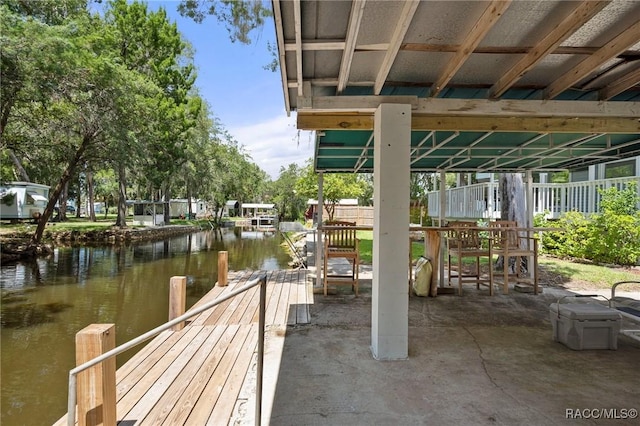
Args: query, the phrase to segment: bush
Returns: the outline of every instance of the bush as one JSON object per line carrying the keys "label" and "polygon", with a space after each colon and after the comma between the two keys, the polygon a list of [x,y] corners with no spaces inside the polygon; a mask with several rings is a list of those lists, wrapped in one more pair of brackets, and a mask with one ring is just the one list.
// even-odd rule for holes
{"label": "bush", "polygon": [[563,214],[557,222],[550,223],[543,215],[537,215],[534,221],[536,226],[556,226],[564,230],[560,232],[548,232],[543,235],[542,245],[544,252],[563,257],[587,259],[600,263],[611,263],[621,265],[636,265],[640,257],[640,213],[635,206],[639,200],[635,183],[630,183],[624,190],[618,191],[615,187],[600,191],[602,213],[595,214],[588,218],[581,213],[573,211]]}
{"label": "bush", "polygon": [[640,256],[640,213],[636,212],[634,215],[624,214],[616,214],[610,211],[606,211],[598,215],[594,215],[593,221],[594,235],[589,241],[590,243],[587,248],[591,253],[587,257],[599,262],[619,264],[620,265],[636,265]]}

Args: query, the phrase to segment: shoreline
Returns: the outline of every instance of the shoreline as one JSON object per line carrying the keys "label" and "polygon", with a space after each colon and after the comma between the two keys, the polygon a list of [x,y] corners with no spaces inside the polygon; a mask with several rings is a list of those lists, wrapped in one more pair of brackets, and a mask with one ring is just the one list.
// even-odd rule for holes
{"label": "shoreline", "polygon": [[47,229],[43,236],[43,241],[39,244],[32,244],[30,240],[33,233],[26,232],[8,233],[0,235],[0,259],[1,263],[31,259],[41,256],[45,256],[53,252],[53,247],[74,244],[106,244],[110,245],[142,241],[152,241],[202,230],[199,226],[191,225],[167,225],[165,226],[138,228],[121,228],[111,227],[100,230],[83,231],[71,230],[62,230],[58,231]]}

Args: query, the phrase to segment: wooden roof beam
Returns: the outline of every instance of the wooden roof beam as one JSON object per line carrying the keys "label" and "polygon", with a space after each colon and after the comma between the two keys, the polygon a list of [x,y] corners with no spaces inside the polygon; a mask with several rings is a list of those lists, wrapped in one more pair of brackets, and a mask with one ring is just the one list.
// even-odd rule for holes
{"label": "wooden roof beam", "polygon": [[284,40],[283,29],[282,14],[280,6],[280,0],[274,0],[273,3],[274,19],[276,28],[278,52],[282,83],[283,83],[285,107],[285,111],[287,111],[287,115],[289,115],[291,110],[291,106],[288,87],[285,54],[285,47],[283,41]]}
{"label": "wooden roof beam", "polygon": [[595,53],[581,62],[546,88],[543,95],[543,99],[552,99],[579,81],[587,76],[607,61],[617,56],[622,52],[639,42],[640,42],[640,20],[638,20],[603,46]]}
{"label": "wooden roof beam", "polygon": [[347,85],[356,44],[357,36],[359,32],[365,5],[366,5],[366,0],[362,0],[358,1],[353,1],[348,25],[345,43],[345,47],[343,51],[338,79],[337,94],[342,94]]}
{"label": "wooden roof beam", "polygon": [[[341,40],[330,41],[324,40],[321,41],[317,40],[310,40],[308,41],[302,41],[301,46],[304,51],[330,51],[343,50],[345,47],[345,41]],[[283,44],[286,51],[294,51],[298,48],[295,42],[287,42]]]}
{"label": "wooden roof beam", "polygon": [[[613,102],[549,100],[545,101],[535,100],[504,100],[436,98],[419,98],[415,96],[399,96],[316,96],[304,98],[298,109],[299,112],[328,113],[373,113],[379,105],[384,103],[405,104],[410,104],[413,114],[421,115],[484,116],[490,115],[511,117],[518,116],[571,117],[623,117],[640,119],[640,102]],[[314,81],[315,86],[321,84]]]}
{"label": "wooden roof beam", "polygon": [[379,95],[383,87],[392,66],[412,20],[420,1],[412,0],[404,2],[400,17],[396,26],[381,66],[378,72],[374,86],[374,94]]}
{"label": "wooden roof beam", "polygon": [[[482,116],[453,116],[419,115],[414,114],[412,118],[412,130],[481,131],[507,132],[584,133],[640,133],[640,123],[637,118],[615,117],[540,117],[522,116],[518,117]],[[373,130],[374,121],[372,113],[354,113],[316,114],[299,111],[297,117],[297,128],[303,130]]]}
{"label": "wooden roof beam", "polygon": [[431,88],[431,96],[435,97],[441,92],[472,53],[485,36],[497,22],[502,15],[511,4],[511,0],[506,1],[494,0],[489,5],[466,36],[465,39],[450,61],[446,65],[444,71],[441,75],[433,84]]}
{"label": "wooden roof beam", "polygon": [[599,96],[600,100],[608,100],[630,88],[636,85],[640,84],[640,66],[637,69],[631,72],[614,82],[605,87],[599,91]]}
{"label": "wooden roof beam", "polygon": [[563,21],[552,30],[530,51],[517,62],[512,68],[505,72],[489,91],[489,98],[498,98],[512,86],[517,81],[545,57],[552,52],[566,39],[598,13],[612,1],[594,1],[588,0],[582,2],[570,13],[565,17]]}
{"label": "wooden roof beam", "polygon": [[301,7],[300,0],[293,0],[294,16],[294,22],[296,51],[296,69],[297,79],[298,87],[297,85],[298,96],[303,96],[303,76],[302,53],[301,13]]}

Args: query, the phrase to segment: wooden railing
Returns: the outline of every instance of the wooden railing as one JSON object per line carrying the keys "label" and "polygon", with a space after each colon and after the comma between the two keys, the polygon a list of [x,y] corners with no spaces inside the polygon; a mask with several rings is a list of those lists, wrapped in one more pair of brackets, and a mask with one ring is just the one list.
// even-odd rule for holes
{"label": "wooden railing", "polygon": [[[604,189],[615,187],[619,190],[624,190],[630,181],[635,181],[638,189],[640,186],[640,177],[628,177],[624,178],[606,179],[584,182],[558,183],[533,183],[534,215],[548,212],[547,218],[557,218],[562,214],[572,210],[587,214],[599,212],[601,197],[597,189]],[[494,219],[500,218],[500,197],[497,182],[476,184],[449,189],[446,192],[445,217],[450,218],[481,219],[479,218]],[[427,193],[428,201],[428,215],[432,217],[438,217],[440,206],[439,190]]]}

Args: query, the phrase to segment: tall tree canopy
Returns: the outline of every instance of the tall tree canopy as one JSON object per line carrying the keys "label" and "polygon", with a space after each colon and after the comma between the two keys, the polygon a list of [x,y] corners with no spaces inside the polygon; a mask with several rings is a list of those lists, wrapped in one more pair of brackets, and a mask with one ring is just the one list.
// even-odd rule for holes
{"label": "tall tree canopy", "polygon": [[199,23],[203,21],[207,15],[215,16],[219,21],[224,23],[232,41],[238,41],[245,44],[251,44],[251,39],[250,34],[252,30],[256,29],[262,26],[266,17],[272,16],[271,10],[265,7],[262,0],[182,0],[178,7],[178,11],[184,16],[190,17]]}
{"label": "tall tree canopy", "polygon": [[[0,98],[0,151],[2,180],[25,180],[51,185],[50,199],[32,239],[38,243],[57,202],[64,206],[69,190],[76,198],[86,191],[92,208],[94,192],[103,201],[118,200],[117,226],[126,226],[126,198],[171,199],[174,191],[183,196],[201,198],[222,205],[231,198],[247,201],[268,201],[268,177],[213,116],[196,89],[191,46],[182,38],[175,23],[170,22],[164,9],[149,11],[146,4],[138,1],[109,0],[102,15],[89,10],[89,0],[5,0],[0,6],[2,92]],[[216,17],[239,29],[238,40],[261,24],[268,11],[258,2],[223,2],[213,4]]]}

